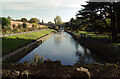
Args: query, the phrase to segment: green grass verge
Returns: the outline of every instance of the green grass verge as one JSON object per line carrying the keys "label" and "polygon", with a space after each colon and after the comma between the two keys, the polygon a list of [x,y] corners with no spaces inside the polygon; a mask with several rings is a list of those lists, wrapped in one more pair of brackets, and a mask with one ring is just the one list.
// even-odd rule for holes
{"label": "green grass verge", "polygon": [[114,45],[120,46],[120,43],[111,43]]}
{"label": "green grass verge", "polygon": [[106,34],[98,34],[98,35],[93,32],[80,31],[76,32],[76,31],[73,32],[77,35],[80,35],[81,33],[85,33],[86,37],[87,35],[91,35],[91,38],[95,38],[94,39],[102,41],[109,40],[110,43],[114,45],[120,46],[120,39],[117,39],[117,42],[115,43],[112,42],[112,38],[111,38]]}
{"label": "green grass verge", "polygon": [[77,31],[73,31],[77,34],[75,35],[81,35],[79,34],[83,33],[87,36],[90,35],[92,39],[93,37],[94,39],[103,41],[107,40],[112,41],[112,37],[111,39],[108,35],[102,34],[96,34],[93,32],[80,31],[76,32]]}
{"label": "green grass verge", "polygon": [[17,35],[12,36],[2,37],[2,56],[4,56],[11,52],[12,51],[22,46],[23,46],[28,43],[33,41],[34,40],[35,40],[43,36],[52,32],[53,31],[55,30],[45,30],[43,31],[35,32],[23,34]]}
{"label": "green grass verge", "polygon": [[[78,35],[82,33],[84,33],[87,37],[87,35],[91,35],[91,37],[96,38],[109,38],[109,36],[108,35],[98,34],[99,35],[95,34],[93,33],[95,32],[91,32],[81,31],[77,31],[79,32],[75,34]],[[75,30],[74,32],[76,32]]]}

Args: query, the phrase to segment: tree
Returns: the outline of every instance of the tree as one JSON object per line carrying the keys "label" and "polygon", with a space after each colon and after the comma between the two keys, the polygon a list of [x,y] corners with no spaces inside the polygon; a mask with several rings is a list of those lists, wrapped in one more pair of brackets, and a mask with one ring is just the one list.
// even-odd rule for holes
{"label": "tree", "polygon": [[40,21],[36,18],[31,18],[29,22],[32,23],[38,23]]}
{"label": "tree", "polygon": [[34,23],[32,23],[32,27],[35,28],[37,28],[38,24]]}
{"label": "tree", "polygon": [[28,28],[28,25],[25,23],[23,23],[23,28]]}
{"label": "tree", "polygon": [[70,29],[73,30],[74,30],[74,29],[73,25],[75,21],[74,18],[71,18],[70,21]]}
{"label": "tree", "polygon": [[72,18],[71,17],[70,21],[65,23],[65,27],[68,28],[68,26],[71,31],[75,31],[76,30],[77,31],[81,29],[80,26],[80,20],[79,20]]}
{"label": "tree", "polygon": [[[109,31],[112,37],[113,41],[116,41],[117,38],[119,33],[120,33],[120,11],[119,13],[120,9],[120,2],[88,2],[88,3],[87,5],[83,5],[84,9],[80,10],[78,14],[77,15],[77,19],[82,19],[85,21],[81,23],[83,24],[81,25],[86,24],[84,25],[89,24],[88,26],[99,26],[101,28],[105,29]],[[110,19],[110,23],[109,21],[110,24],[108,24],[107,19]],[[100,23],[101,22],[103,23]]]}
{"label": "tree", "polygon": [[18,24],[18,28],[21,29],[23,28],[23,25],[22,24]]}
{"label": "tree", "polygon": [[6,17],[10,20],[12,20],[12,18],[10,16]]}
{"label": "tree", "polygon": [[56,16],[54,19],[55,24],[59,24],[58,25],[62,24],[62,20],[60,16]]}
{"label": "tree", "polygon": [[5,26],[1,29],[6,29],[7,31],[11,31],[11,27],[9,26]]}
{"label": "tree", "polygon": [[42,20],[42,23],[44,23],[44,20]]}
{"label": "tree", "polygon": [[2,28],[4,28],[4,26],[10,26],[10,20],[7,18],[4,17],[0,18],[1,20],[2,18]]}
{"label": "tree", "polygon": [[51,20],[49,23],[48,21],[48,24],[52,24]]}
{"label": "tree", "polygon": [[22,22],[26,22],[24,23],[28,22],[26,18],[22,18],[21,21]]}

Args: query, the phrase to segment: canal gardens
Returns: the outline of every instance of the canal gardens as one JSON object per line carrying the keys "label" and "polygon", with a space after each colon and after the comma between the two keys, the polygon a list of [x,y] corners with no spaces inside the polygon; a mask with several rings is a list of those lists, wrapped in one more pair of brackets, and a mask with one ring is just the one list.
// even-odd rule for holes
{"label": "canal gardens", "polygon": [[[113,69],[117,69],[115,71],[115,73],[119,67],[119,44],[118,46],[113,44],[112,40],[108,35],[102,34],[97,34],[93,32],[81,31],[71,31],[64,26],[64,30],[59,30],[60,25],[57,29],[55,28],[47,30],[43,30],[39,31],[39,30],[32,32],[34,31],[28,32],[23,33],[25,34],[19,34],[8,36],[2,37],[3,41],[3,60],[4,58],[3,65],[3,70],[10,69],[15,69],[20,70],[16,67],[19,66],[19,63],[24,63],[24,64],[20,64],[23,66],[23,69],[26,61],[27,65],[33,65],[27,67],[32,67],[40,61],[39,64],[42,63],[47,60],[47,63],[49,63],[53,61],[55,61],[57,62],[53,62],[53,64],[56,63],[56,64],[59,63],[59,65],[57,67],[61,65],[69,65],[74,66],[74,64],[76,69],[79,66],[83,66],[88,69],[90,68],[90,72],[94,74],[93,70],[92,68],[97,66],[93,66],[96,65],[100,67],[98,68],[103,68],[100,72],[97,70],[101,70],[99,69],[95,69],[99,72],[97,73],[98,75],[105,69],[102,67],[104,67],[112,70],[109,72],[107,71],[109,74],[110,77],[110,72],[114,73]],[[54,34],[44,42],[41,41],[41,37],[43,37],[47,35],[45,34],[50,34],[52,31]],[[15,67],[8,67],[8,65],[13,65],[10,63],[15,63],[17,64],[13,66]],[[72,75],[73,74],[77,73],[71,70],[69,71],[73,72]],[[107,76],[102,74],[102,75],[99,76],[104,76],[102,77]],[[96,77],[97,75],[93,75],[91,76]],[[39,40],[41,42],[36,42]],[[72,74],[67,72],[65,73]],[[111,75],[114,76],[115,76],[115,74]],[[61,60],[60,61],[56,61],[57,60]],[[69,68],[73,68],[75,67],[71,67]],[[89,77],[88,73],[87,76],[88,77]],[[118,74],[119,72],[119,71],[117,72]],[[32,60],[35,59],[37,60]],[[34,64],[31,63],[33,62]],[[88,64],[90,65],[85,65]],[[6,70],[5,73],[7,72]],[[62,71],[58,72],[59,73]]]}
{"label": "canal gardens", "polygon": [[[120,2],[115,1],[117,2],[108,2],[104,3],[96,2],[87,2],[87,4],[85,5],[81,5],[84,7],[76,14],[76,18],[71,18],[69,22],[62,23],[62,20],[60,16],[56,16],[54,19],[55,24],[51,22],[45,23],[44,22],[40,23],[38,19],[36,18],[32,18],[28,21],[25,17],[20,20],[13,20],[17,23],[21,23],[21,22],[17,22],[21,20],[23,24],[13,24],[11,28],[9,27],[11,18],[9,16],[8,18],[2,17],[2,30],[3,34],[15,33],[22,32],[30,31],[33,33],[29,33],[2,37],[3,41],[2,43],[3,49],[2,47],[3,51],[2,53],[4,61],[2,62],[3,68],[3,79],[6,78],[33,78],[31,79],[37,78],[39,79],[40,77],[45,78],[57,77],[71,79],[75,77],[77,78],[80,77],[94,78],[95,77],[116,77],[118,78],[120,74],[120,52],[119,48],[120,40],[120,27],[119,29],[120,23],[119,25],[120,18],[119,11],[120,5],[119,7]],[[34,30],[40,29],[41,24],[46,26],[51,29],[42,31],[32,32]],[[64,31],[59,31],[60,27],[64,27]],[[27,26],[27,24],[33,25],[31,27]],[[50,37],[46,40],[47,37],[50,33]],[[18,53],[13,53],[16,51]]]}
{"label": "canal gardens", "polygon": [[[117,71],[119,68],[119,63],[113,64],[107,63],[103,63],[106,61],[99,59],[99,54],[99,53],[103,53],[101,52],[97,52],[98,54],[94,53],[93,53],[94,51],[89,50],[85,44],[84,43],[87,43],[89,46],[89,44],[84,37],[82,39],[82,37],[80,38],[83,43],[79,44],[79,39],[77,42],[78,36],[76,39],[76,35],[71,34],[71,35],[66,32],[57,32],[53,34],[53,35],[40,45],[18,61],[17,62],[16,64],[9,64],[9,68],[6,63],[5,65],[3,62],[3,70],[4,73],[9,72],[5,70],[4,69],[12,69],[19,70],[14,72],[26,73],[32,73],[32,75],[30,75],[27,77],[35,79],[34,78],[48,77],[52,77],[54,73],[54,75],[54,77],[60,77],[64,75],[62,74],[60,75],[56,74],[53,72],[60,73],[63,71],[64,71],[64,74],[67,74],[63,77],[71,78],[66,75],[68,74],[72,76],[70,77],[87,77],[89,78],[90,76],[94,77],[98,77],[99,74],[102,77],[106,77],[106,74],[108,74],[108,77],[111,77],[111,74],[109,73],[119,73],[119,71]],[[74,71],[74,68],[77,68],[79,71],[81,68],[86,71],[81,71],[86,73],[81,73]],[[37,75],[38,72],[34,72],[36,71],[35,69],[39,70],[40,71],[45,75],[43,76]],[[113,77],[115,77],[119,75],[112,74]],[[108,73],[103,73],[104,70],[108,71],[106,72]],[[10,61],[13,57],[9,59],[6,61]],[[39,58],[40,56],[40,63],[39,60],[36,58]],[[69,65],[63,67],[62,65]],[[25,71],[23,70],[27,68],[27,71]],[[15,55],[14,60],[17,56],[17,55]],[[41,70],[41,67],[44,69],[44,70]],[[20,55],[18,52],[18,58],[19,56]],[[87,70],[86,69],[86,68],[90,70],[89,71]],[[22,70],[24,72],[19,72]],[[103,55],[107,56],[105,54],[105,53]],[[49,73],[47,72],[51,72],[51,74]],[[93,43],[92,43],[92,44],[96,45]],[[67,70],[65,69],[66,67],[67,69]],[[8,71],[10,72],[12,72],[12,71]],[[16,77],[15,74],[14,77]],[[81,67],[80,69],[78,68]],[[52,69],[53,71],[50,70]],[[47,73],[49,74],[44,74]],[[94,48],[96,48],[95,46]],[[25,52],[24,50],[23,52]],[[112,57],[111,59],[113,59]],[[113,70],[114,68],[114,72]],[[38,73],[40,74],[42,73]],[[95,74],[96,72],[96,76]],[[5,76],[4,74],[3,76]],[[23,78],[22,76],[21,78]],[[99,68],[96,68],[97,67]],[[59,70],[60,69],[62,70]],[[57,69],[57,72],[56,71]],[[68,72],[69,71],[71,72]],[[80,75],[77,75],[78,74]]]}

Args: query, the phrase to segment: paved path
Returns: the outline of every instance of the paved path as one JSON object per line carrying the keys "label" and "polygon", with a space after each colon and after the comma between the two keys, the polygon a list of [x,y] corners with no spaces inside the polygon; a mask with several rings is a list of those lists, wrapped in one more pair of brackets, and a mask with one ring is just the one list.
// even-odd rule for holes
{"label": "paved path", "polygon": [[41,29],[43,30],[38,30],[25,32],[17,33],[8,34],[2,35],[0,33],[0,37],[3,37],[15,35],[23,34],[35,32],[46,30],[50,30],[48,29]]}

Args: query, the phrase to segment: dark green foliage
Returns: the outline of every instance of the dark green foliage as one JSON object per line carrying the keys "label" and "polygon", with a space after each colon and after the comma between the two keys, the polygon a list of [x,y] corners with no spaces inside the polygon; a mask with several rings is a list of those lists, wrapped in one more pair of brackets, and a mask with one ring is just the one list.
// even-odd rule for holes
{"label": "dark green foliage", "polygon": [[48,21],[48,24],[52,24],[51,20],[49,23]]}
{"label": "dark green foliage", "polygon": [[1,29],[7,29],[5,30],[11,31],[11,27],[9,26],[5,26]]}
{"label": "dark green foliage", "polygon": [[25,23],[23,23],[22,27],[23,25],[23,28],[28,28],[28,25]]}
{"label": "dark green foliage", "polygon": [[2,18],[2,28],[4,28],[4,26],[9,26],[10,24],[10,20],[8,18],[2,17],[1,19],[0,17],[0,21]]}
{"label": "dark green foliage", "polygon": [[32,23],[38,23],[40,21],[36,18],[31,18],[29,22]]}
{"label": "dark green foliage", "polygon": [[35,65],[40,64],[44,62],[44,57],[42,55],[41,57],[35,53],[35,55],[33,59],[31,59],[31,63]]}
{"label": "dark green foliage", "polygon": [[10,16],[6,17],[10,20],[12,20],[12,18]]}
{"label": "dark green foliage", "polygon": [[[93,28],[90,30],[95,31],[104,32],[108,31],[111,35],[114,42],[117,38],[118,36],[119,32],[120,33],[119,29],[120,31],[120,22],[119,24],[120,20],[119,18],[120,16],[120,11],[119,13],[120,7],[120,2],[88,2],[88,4],[87,5],[83,5],[84,9],[80,10],[78,14],[77,15],[77,19],[81,19],[85,21],[82,22],[82,25],[87,25],[87,27]],[[109,23],[107,19],[110,19],[110,21]]]}
{"label": "dark green foliage", "polygon": [[78,12],[76,16],[76,19],[74,19],[72,18],[68,24],[67,22],[65,26],[67,27],[71,27],[70,28],[72,31],[77,30],[75,31],[80,30],[84,30],[93,32],[104,33],[108,33],[109,36],[112,37],[113,41],[117,41],[115,40],[118,39],[120,32],[120,2],[116,1],[118,2],[87,2],[87,4],[86,5],[82,5],[83,7],[84,8],[79,11]]}
{"label": "dark green foliage", "polygon": [[18,23],[18,28],[21,29],[22,29],[23,25],[19,24]]}
{"label": "dark green foliage", "polygon": [[26,18],[22,18],[21,21],[22,22],[28,22]]}
{"label": "dark green foliage", "polygon": [[44,20],[42,20],[42,23],[44,23]]}
{"label": "dark green foliage", "polygon": [[72,18],[71,17],[70,22],[66,22],[65,25],[66,28],[70,27],[69,28],[71,31],[80,30],[82,29],[80,25],[80,20],[79,20]]}
{"label": "dark green foliage", "polygon": [[13,28],[13,32],[16,33],[20,32],[19,31],[19,29],[17,28]]}
{"label": "dark green foliage", "polygon": [[56,16],[54,19],[55,24],[60,24],[58,25],[62,24],[62,20],[60,16]]}

